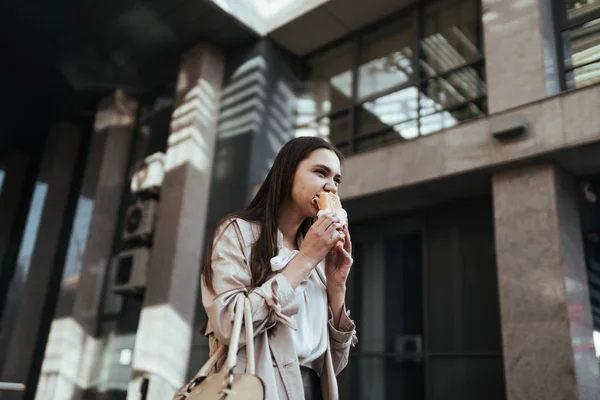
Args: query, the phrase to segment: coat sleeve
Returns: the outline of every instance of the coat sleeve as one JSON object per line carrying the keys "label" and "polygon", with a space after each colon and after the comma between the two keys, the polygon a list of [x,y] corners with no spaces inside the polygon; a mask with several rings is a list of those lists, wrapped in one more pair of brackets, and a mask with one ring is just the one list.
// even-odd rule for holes
{"label": "coat sleeve", "polygon": [[[298,313],[298,305],[294,290],[286,277],[278,273],[260,286],[250,290],[251,280],[251,274],[241,246],[247,243],[241,243],[235,225],[237,221],[225,223],[225,227],[216,236],[211,258],[212,262],[213,284],[215,293],[211,293],[207,288],[203,280],[201,285],[203,305],[206,311],[208,319],[208,324],[206,335],[213,333],[218,342],[229,345],[235,312],[235,304],[237,296],[241,294],[247,295],[251,303],[252,309],[252,320],[255,336],[272,327],[278,322],[282,322],[293,328],[294,324],[290,317]],[[240,345],[245,344],[245,336],[242,332],[240,336]]]}
{"label": "coat sleeve", "polygon": [[330,307],[329,310],[329,320],[328,325],[330,340],[332,360],[335,373],[337,375],[347,366],[350,348],[355,346],[358,341],[356,333],[356,326],[353,320],[350,319],[350,311],[345,309],[345,305],[337,329],[334,325],[333,313]]}

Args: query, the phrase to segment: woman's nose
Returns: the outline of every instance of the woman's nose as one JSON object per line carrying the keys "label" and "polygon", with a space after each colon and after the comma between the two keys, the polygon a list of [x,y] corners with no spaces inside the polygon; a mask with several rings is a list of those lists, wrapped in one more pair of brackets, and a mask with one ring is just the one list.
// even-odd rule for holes
{"label": "woman's nose", "polygon": [[330,182],[329,182],[325,185],[324,190],[327,192],[331,192],[335,194],[337,194],[337,188],[335,184]]}

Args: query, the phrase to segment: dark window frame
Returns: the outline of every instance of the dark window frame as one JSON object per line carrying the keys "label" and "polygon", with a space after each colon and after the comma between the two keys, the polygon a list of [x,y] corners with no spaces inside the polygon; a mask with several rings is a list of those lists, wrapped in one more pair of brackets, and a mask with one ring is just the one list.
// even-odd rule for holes
{"label": "dark window frame", "polygon": [[[427,0],[415,2],[383,19],[369,25],[334,41],[304,56],[304,75],[308,76],[309,68],[308,61],[343,46],[350,45],[353,52],[353,63],[350,70],[352,77],[351,94],[349,98],[351,105],[331,112],[317,115],[309,122],[297,126],[297,128],[304,128],[323,118],[335,119],[347,115],[349,119],[347,136],[345,140],[337,141],[332,144],[344,149],[347,154],[357,154],[357,144],[367,140],[382,137],[394,131],[394,125],[369,131],[359,132],[359,113],[364,104],[410,87],[415,87],[418,93],[417,100],[417,117],[397,123],[416,121],[418,136],[423,136],[421,132],[421,100],[424,87],[429,83],[452,75],[463,70],[474,70],[484,83],[480,89],[485,89],[486,78],[483,36],[482,7],[481,1],[477,0],[475,13],[479,16],[475,30],[477,48],[482,56],[469,60],[460,65],[428,77],[422,70],[421,62],[423,58],[421,41],[424,37],[425,8],[431,4],[440,3],[454,4],[457,0]],[[410,27],[413,75],[407,81],[358,99],[359,71],[361,60],[362,42],[364,38],[386,27],[397,23],[399,19],[408,18],[412,22]],[[474,104],[481,109],[483,115],[488,115],[486,90],[482,90],[479,96],[459,104],[454,104],[440,109],[430,115],[448,111],[452,111],[466,104]],[[398,135],[399,141],[405,140]],[[459,124],[467,121],[462,119]]]}
{"label": "dark window frame", "polygon": [[577,69],[599,62],[600,62],[600,57],[584,64],[575,66],[571,65],[567,65],[567,61],[565,58],[565,48],[566,44],[564,38],[565,34],[586,24],[596,20],[600,20],[600,9],[569,19],[568,14],[567,0],[552,0],[552,11],[554,22],[554,29],[556,48],[555,50],[557,55],[558,63],[559,83],[561,91],[565,91],[573,88],[567,86],[567,74],[571,73]]}

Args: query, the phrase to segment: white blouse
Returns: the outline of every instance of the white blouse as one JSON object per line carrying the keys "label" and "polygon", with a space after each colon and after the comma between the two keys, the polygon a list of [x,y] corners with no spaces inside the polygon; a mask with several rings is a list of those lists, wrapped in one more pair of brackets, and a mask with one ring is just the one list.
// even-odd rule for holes
{"label": "white blouse", "polygon": [[[296,299],[299,310],[297,314],[292,317],[298,330],[293,330],[291,334],[300,365],[312,368],[320,376],[323,369],[324,356],[328,345],[328,329],[327,325],[328,315],[328,306],[326,288],[317,271],[313,270],[309,276],[303,280],[295,290]],[[281,232],[279,232],[280,253],[271,259],[271,269],[276,272],[282,270],[298,254],[297,250],[292,251],[282,245],[283,239]]]}

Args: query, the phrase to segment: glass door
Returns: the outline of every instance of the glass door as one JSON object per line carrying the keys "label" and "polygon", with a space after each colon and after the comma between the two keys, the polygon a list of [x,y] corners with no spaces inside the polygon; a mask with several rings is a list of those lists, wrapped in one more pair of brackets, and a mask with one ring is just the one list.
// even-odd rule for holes
{"label": "glass door", "polygon": [[396,400],[400,399],[419,400],[424,398],[423,312],[423,225],[417,218],[403,221],[387,221],[352,227],[355,263],[348,282],[348,308],[359,327],[359,341],[351,353],[349,364],[340,377],[341,398],[349,399]]}

